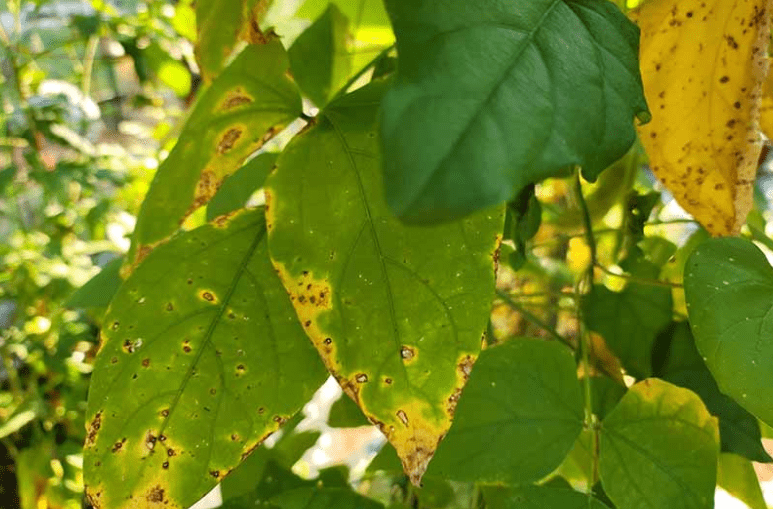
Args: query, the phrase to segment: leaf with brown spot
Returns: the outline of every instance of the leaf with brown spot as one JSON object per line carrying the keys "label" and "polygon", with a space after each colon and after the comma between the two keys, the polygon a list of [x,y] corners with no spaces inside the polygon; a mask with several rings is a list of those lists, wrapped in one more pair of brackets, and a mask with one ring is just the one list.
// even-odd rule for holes
{"label": "leaf with brown spot", "polygon": [[102,347],[95,362],[86,415],[87,435],[84,451],[84,477],[88,495],[103,508],[118,509],[133,507],[190,507],[309,399],[327,375],[317,355],[307,340],[268,257],[263,213],[261,209],[236,213],[224,228],[211,224],[180,235],[151,253],[119,289],[105,317]]}
{"label": "leaf with brown spot", "polygon": [[737,234],[752,205],[753,184],[762,143],[758,133],[761,88],[768,70],[767,56],[770,34],[771,0],[650,0],[631,15],[641,28],[641,67],[645,90],[652,114],[652,121],[638,129],[649,157],[652,169],[681,205],[714,235]]}
{"label": "leaf with brown spot", "polygon": [[210,82],[221,72],[239,40],[254,44],[260,44],[265,43],[267,38],[260,29],[259,25],[271,4],[273,0],[197,0],[195,3],[197,31],[197,39],[195,49],[195,56],[205,82]]}
{"label": "leaf with brown spot", "polygon": [[276,170],[265,183],[270,252],[304,328],[343,389],[357,402],[365,415],[384,432],[397,451],[412,482],[418,483],[439,442],[450,426],[454,407],[448,403],[465,383],[471,367],[480,350],[481,334],[486,325],[494,283],[494,254],[498,246],[504,220],[502,207],[482,211],[462,220],[431,227],[408,226],[396,219],[384,200],[376,115],[386,83],[377,82],[333,102],[319,115],[317,124],[296,137],[279,157]]}
{"label": "leaf with brown spot", "polygon": [[248,46],[203,94],[183,127],[178,142],[158,169],[138,216],[131,249],[127,259],[125,275],[154,248],[175,233],[185,219],[214,196],[225,179],[236,172],[250,155],[301,113],[301,100],[297,87],[286,75],[289,64],[286,52],[278,40],[264,45]]}

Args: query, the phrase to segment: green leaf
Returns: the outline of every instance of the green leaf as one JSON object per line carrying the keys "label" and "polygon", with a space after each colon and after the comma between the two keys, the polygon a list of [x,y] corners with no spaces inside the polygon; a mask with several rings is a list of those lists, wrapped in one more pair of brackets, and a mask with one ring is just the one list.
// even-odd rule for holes
{"label": "green leaf", "polygon": [[625,154],[636,138],[633,117],[648,114],[638,67],[638,30],[612,3],[589,0],[515,0],[511,2],[447,0],[440,9],[436,4],[409,0],[386,0],[386,5],[393,23],[400,62],[395,86],[384,99],[381,126],[385,153],[391,154],[385,162],[387,200],[394,211],[408,223],[430,223],[460,217],[473,211],[508,200],[523,187],[549,177],[568,175],[572,166],[581,165],[587,178],[594,179],[600,172]]}
{"label": "green leaf", "polygon": [[513,201],[508,202],[504,231],[504,238],[512,240],[516,249],[509,257],[511,267],[515,270],[521,268],[526,261],[527,251],[525,242],[534,237],[537,233],[541,223],[542,207],[536,198],[534,185],[529,185],[521,190]]}
{"label": "green leaf", "polygon": [[133,266],[151,250],[177,231],[183,220],[213,197],[225,178],[241,167],[242,163],[266,141],[301,113],[301,100],[296,87],[285,74],[288,68],[287,54],[278,40],[264,45],[249,45],[226,70],[222,72],[200,99],[184,126],[178,141],[167,158],[159,167],[138,216],[128,263]]}
{"label": "green leaf", "polygon": [[773,330],[773,271],[764,254],[752,242],[736,238],[709,239],[698,246],[689,257],[685,269],[685,293],[690,323],[697,347],[718,384],[719,389],[766,423],[773,424],[773,372],[768,361],[773,355],[773,343],[769,339]]}
{"label": "green leaf", "polygon": [[350,489],[305,487],[283,493],[272,498],[271,502],[282,509],[383,509],[383,505],[373,500],[363,497]]}
{"label": "green leaf", "polygon": [[134,506],[138,500],[184,508],[194,503],[312,397],[314,390],[324,381],[325,371],[307,340],[268,258],[264,221],[260,210],[242,212],[223,222],[211,224],[180,235],[153,252],[130,276],[115,296],[105,318],[101,345],[91,382],[87,413],[87,434],[84,456],[85,483],[92,506],[114,509]]}
{"label": "green leaf", "polygon": [[288,52],[292,73],[301,90],[319,107],[323,107],[347,81],[350,71],[350,60],[347,46],[348,30],[348,20],[332,2],[322,15],[298,37]]}
{"label": "green leaf", "polygon": [[619,383],[606,377],[591,377],[592,402],[593,412],[599,419],[603,419],[607,414],[613,410],[625,394],[627,392],[627,388]]}
{"label": "green leaf", "polygon": [[219,75],[234,49],[238,41],[245,41],[249,43],[261,43],[262,36],[258,26],[273,0],[196,0],[195,6],[197,33],[197,39],[195,47],[195,56],[205,82],[209,82]]}
{"label": "green leaf", "polygon": [[406,471],[417,484],[441,437],[448,431],[458,396],[481,346],[481,334],[486,328],[494,285],[493,261],[503,222],[503,209],[485,211],[463,221],[432,228],[407,227],[394,218],[383,199],[380,174],[381,160],[376,130],[376,114],[386,83],[377,81],[329,105],[310,126],[287,146],[265,186],[271,257],[288,291],[302,325],[345,392],[357,402],[365,415],[383,431],[400,456]]}
{"label": "green leaf", "polygon": [[303,5],[296,14],[297,17],[308,19],[317,19],[330,5],[334,5],[349,19],[357,26],[363,25],[382,26],[389,26],[390,22],[383,4],[382,0],[306,0]]}
{"label": "green leaf", "polygon": [[401,463],[394,448],[388,445],[384,445],[368,466],[366,472],[370,473],[379,472],[378,471],[392,473],[402,471]]}
{"label": "green leaf", "polygon": [[73,293],[66,303],[66,307],[77,308],[106,308],[122,283],[119,273],[123,261],[123,257],[118,257],[106,264],[99,273],[92,278],[85,284]]}
{"label": "green leaf", "polygon": [[729,453],[724,453],[719,456],[717,479],[717,484],[729,493],[746,504],[751,509],[767,509],[768,507],[763,497],[759,481],[757,475],[751,462],[747,459],[741,456]]}
{"label": "green leaf", "polygon": [[672,317],[672,296],[670,288],[629,282],[622,292],[614,292],[601,285],[594,285],[591,293],[583,297],[582,304],[583,316],[589,329],[600,334],[610,348],[620,360],[628,373],[637,378],[645,378],[651,374],[652,358],[652,348],[659,332],[670,324]]}
{"label": "green leaf", "polygon": [[760,426],[756,418],[740,406],[731,398],[721,393],[717,384],[699,354],[688,324],[684,322],[678,322],[673,326],[665,364],[658,376],[674,384],[691,390],[700,396],[710,413],[718,418],[722,451],[735,453],[757,462],[769,462],[773,461],[762,446]]}
{"label": "green leaf", "polygon": [[558,467],[572,447],[583,428],[583,400],[576,374],[576,366],[570,351],[558,343],[526,339],[513,339],[501,345],[484,350],[460,401],[454,424],[439,449],[428,473],[459,481],[517,484],[532,482],[542,478]]}
{"label": "green leaf", "polygon": [[528,485],[499,491],[488,487],[484,493],[489,494],[486,499],[487,508],[494,509],[609,509],[606,505],[594,498],[570,488]]}
{"label": "green leaf", "polygon": [[263,184],[268,175],[272,170],[276,161],[278,154],[274,153],[262,153],[249,161],[232,175],[227,178],[207,205],[207,222],[219,216],[227,214],[244,207],[248,200]]}
{"label": "green leaf", "polygon": [[344,395],[334,402],[331,408],[328,420],[328,425],[335,428],[347,428],[371,425],[358,406],[351,398],[344,394]]}
{"label": "green leaf", "polygon": [[604,490],[619,509],[650,508],[691,509],[710,509],[713,505],[719,439],[716,419],[711,417],[698,396],[691,392],[657,379],[647,379],[633,386],[602,423],[599,451],[599,469]]}
{"label": "green leaf", "polygon": [[[267,507],[274,508],[279,507],[270,502],[271,497],[300,488],[317,486],[316,482],[303,479],[294,474],[289,468],[272,459],[270,450],[263,449],[264,453],[262,455],[267,457],[263,468],[259,471],[259,475],[250,479],[242,475],[239,480],[243,484],[240,489],[249,487],[249,491],[236,496],[229,492],[223,491],[223,509],[251,509],[256,507]],[[229,481],[230,476],[224,480],[223,486]],[[232,482],[228,487],[229,491],[233,485]],[[245,463],[249,462],[253,455]],[[240,471],[240,467],[235,473]]]}

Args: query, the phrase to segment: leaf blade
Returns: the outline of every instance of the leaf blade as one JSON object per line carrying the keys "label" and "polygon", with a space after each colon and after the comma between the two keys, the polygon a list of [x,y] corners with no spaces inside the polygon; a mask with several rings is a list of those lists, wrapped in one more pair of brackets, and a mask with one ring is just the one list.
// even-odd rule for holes
{"label": "leaf blade", "polygon": [[[386,83],[376,82],[336,101],[324,111],[317,122],[287,146],[266,186],[271,257],[289,293],[302,324],[338,382],[397,448],[407,472],[417,483],[442,434],[449,428],[455,400],[479,351],[494,285],[493,262],[504,218],[502,209],[487,211],[465,221],[434,228],[408,228],[395,219],[384,203],[380,186],[380,156],[376,134],[376,113]],[[448,278],[448,266],[456,268],[456,275]]]}
{"label": "leaf blade", "polygon": [[[490,205],[503,202],[525,186],[548,177],[566,175],[573,164],[582,166],[587,176],[594,179],[606,167],[625,154],[635,138],[633,117],[647,112],[637,65],[638,31],[612,4],[579,0],[545,0],[510,3],[448,1],[441,11],[432,6],[401,0],[386,2],[395,32],[400,62],[395,86],[384,99],[381,128],[385,152],[391,154],[385,165],[387,200],[394,211],[406,222],[429,223],[452,219]],[[571,32],[571,42],[564,41]]]}
{"label": "leaf blade", "polygon": [[[107,313],[90,392],[87,412],[88,430],[84,454],[84,472],[89,499],[95,507],[128,507],[140,499],[150,507],[186,507],[195,502],[305,403],[324,378],[324,371],[296,321],[268,259],[262,210],[240,213],[223,225],[207,225],[177,237],[154,252],[121,287]],[[301,380],[291,376],[290,366],[309,375]]]}

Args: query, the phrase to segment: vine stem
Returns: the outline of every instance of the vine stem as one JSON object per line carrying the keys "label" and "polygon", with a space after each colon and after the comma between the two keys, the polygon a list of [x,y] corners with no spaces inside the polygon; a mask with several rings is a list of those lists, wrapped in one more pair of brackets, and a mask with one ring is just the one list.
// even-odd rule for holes
{"label": "vine stem", "polygon": [[577,283],[575,290],[577,295],[576,300],[576,312],[583,376],[583,384],[585,395],[585,428],[591,431],[591,479],[589,479],[588,496],[592,497],[592,490],[598,479],[598,426],[593,409],[592,391],[590,374],[591,370],[590,355],[591,343],[589,334],[585,327],[580,303],[582,294],[591,290],[594,282],[594,268],[598,265],[596,245],[589,210],[583,195],[580,173],[578,168],[575,173],[575,189],[578,202],[581,208],[586,240],[590,252],[591,262]]}

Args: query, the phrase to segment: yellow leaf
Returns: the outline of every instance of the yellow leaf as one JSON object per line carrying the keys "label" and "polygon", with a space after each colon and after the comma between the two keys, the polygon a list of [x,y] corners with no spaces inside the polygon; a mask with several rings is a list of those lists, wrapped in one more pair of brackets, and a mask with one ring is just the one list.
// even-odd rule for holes
{"label": "yellow leaf", "polygon": [[732,235],[738,232],[752,204],[753,184],[762,143],[759,133],[759,109],[762,85],[768,71],[767,52],[770,34],[770,17],[772,0],[650,0],[631,15],[641,28],[641,66],[645,91],[652,114],[652,121],[640,128],[640,136],[649,156],[652,169],[681,205],[714,235]]}
{"label": "yellow leaf", "polygon": [[773,140],[773,75],[769,75],[763,86],[762,95],[762,99],[760,111],[760,128],[767,138]]}

